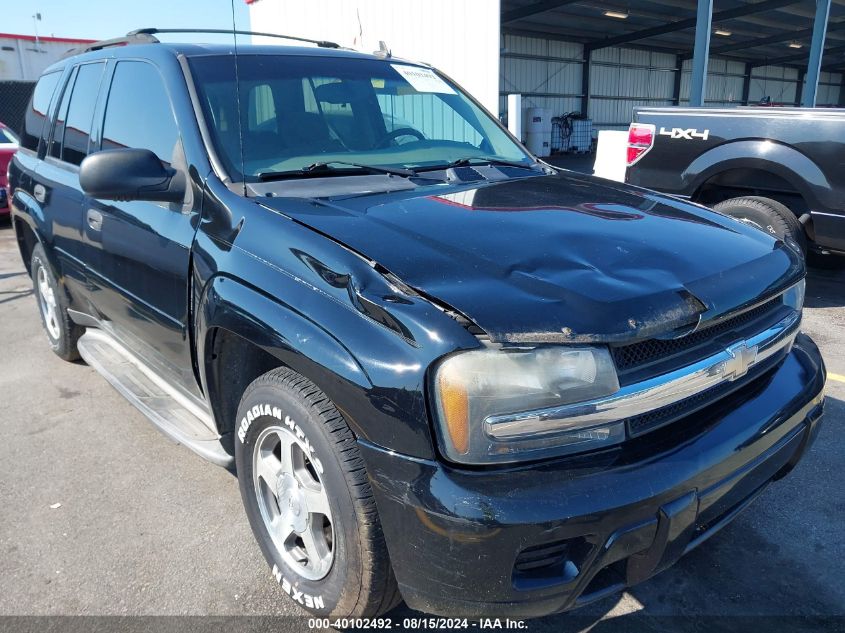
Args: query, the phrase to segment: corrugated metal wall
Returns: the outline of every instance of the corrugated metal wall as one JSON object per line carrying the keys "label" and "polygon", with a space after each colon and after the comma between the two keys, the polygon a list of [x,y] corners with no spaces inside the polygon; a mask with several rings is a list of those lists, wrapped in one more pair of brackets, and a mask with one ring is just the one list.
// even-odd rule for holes
{"label": "corrugated metal wall", "polygon": [[842,74],[838,73],[820,72],[819,84],[817,92],[817,105],[836,106],[842,103]]}
{"label": "corrugated metal wall", "polygon": [[656,106],[671,106],[676,62],[674,55],[622,48],[605,48],[593,52],[590,79],[590,101],[589,114],[598,129],[611,129],[622,124],[626,129],[631,117],[632,108],[639,105]]}
{"label": "corrugated metal wall", "polygon": [[[506,34],[502,36],[500,71],[500,111],[506,116],[506,94],[523,93],[523,106],[549,108],[555,116],[582,109],[582,44]],[[627,129],[633,109],[637,105],[672,106],[677,62],[675,55],[623,48],[605,48],[593,52],[591,65],[589,114],[596,129]],[[705,101],[708,106],[729,107],[742,104],[745,63],[715,58],[710,60]],[[759,67],[752,70],[749,88],[749,103],[756,103],[768,95],[773,103],[794,104],[800,96],[797,69],[783,67]],[[817,102],[820,107],[839,104],[842,75],[834,73],[821,73]],[[683,63],[680,90],[681,105],[688,101],[691,70],[691,60]]]}
{"label": "corrugated metal wall", "polygon": [[523,108],[538,107],[547,108],[557,115],[581,109],[582,44],[518,36],[505,35],[500,64],[501,74],[499,112],[505,113],[507,106],[506,94],[518,93],[523,95]]}
{"label": "corrugated metal wall", "polygon": [[[705,105],[715,107],[732,107],[742,104],[745,67],[745,63],[729,60],[713,58],[708,62],[708,78],[705,99]],[[692,70],[692,60],[686,60],[683,64],[680,95],[682,103],[688,103]]]}
{"label": "corrugated metal wall", "polygon": [[800,98],[798,87],[799,70],[792,68],[767,66],[755,68],[751,76],[749,95],[749,102],[757,102],[766,97],[770,97],[772,103],[793,103]]}

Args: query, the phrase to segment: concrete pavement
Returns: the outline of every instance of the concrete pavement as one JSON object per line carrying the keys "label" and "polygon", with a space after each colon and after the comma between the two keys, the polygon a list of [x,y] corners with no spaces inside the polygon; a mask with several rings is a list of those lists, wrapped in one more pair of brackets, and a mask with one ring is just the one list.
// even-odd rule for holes
{"label": "concrete pavement", "polygon": [[[40,324],[35,301],[8,222],[0,221],[0,430],[0,509],[0,615],[300,615],[273,580],[248,528],[234,477],[166,439],[87,365],[64,363],[51,353]],[[666,572],[623,595],[595,604],[578,613],[530,622],[531,631],[554,631],[606,621],[593,630],[603,631],[611,623],[639,623],[644,616],[698,615],[765,616],[845,615],[845,590],[841,581],[845,554],[845,344],[845,272],[813,271],[809,285],[804,329],[816,339],[836,380],[829,381],[826,423],[813,450],[789,477],[773,485],[729,527]],[[271,629],[303,630],[305,619],[274,620]],[[677,620],[653,618],[647,628],[672,631]],[[391,615],[398,621],[410,612],[402,606]]]}

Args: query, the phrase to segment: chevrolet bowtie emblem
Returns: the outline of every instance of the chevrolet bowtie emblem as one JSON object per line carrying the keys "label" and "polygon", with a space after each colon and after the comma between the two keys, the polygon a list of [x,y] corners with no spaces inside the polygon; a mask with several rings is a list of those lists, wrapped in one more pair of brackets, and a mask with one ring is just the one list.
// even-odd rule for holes
{"label": "chevrolet bowtie emblem", "polygon": [[732,357],[724,363],[724,377],[728,380],[733,381],[745,375],[748,371],[749,367],[756,362],[758,349],[757,345],[749,347],[745,342],[741,342],[727,348],[727,352]]}

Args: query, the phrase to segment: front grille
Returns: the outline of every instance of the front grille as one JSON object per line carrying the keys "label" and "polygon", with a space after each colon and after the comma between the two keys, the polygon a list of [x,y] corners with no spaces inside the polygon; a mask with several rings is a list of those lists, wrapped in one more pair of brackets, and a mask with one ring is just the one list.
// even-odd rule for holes
{"label": "front grille", "polygon": [[655,429],[683,415],[687,415],[726,394],[729,389],[736,386],[731,383],[724,383],[662,408],[644,413],[633,417],[627,420],[629,435],[633,437]]}
{"label": "front grille", "polygon": [[663,362],[674,357],[683,357],[685,361],[678,366],[692,363],[703,358],[708,354],[701,354],[697,359],[695,353],[698,349],[708,347],[717,336],[736,331],[738,340],[745,337],[748,333],[755,334],[761,329],[751,327],[777,311],[782,305],[782,300],[778,297],[747,311],[696,331],[680,338],[668,340],[650,339],[633,344],[611,347],[611,352],[619,374],[632,373],[654,364]]}
{"label": "front grille", "polygon": [[628,433],[630,437],[635,437],[654,430],[704,408],[712,403],[753,382],[765,373],[782,359],[783,354],[775,354],[750,368],[747,374],[742,379],[721,384],[664,407],[650,411],[626,419]]}

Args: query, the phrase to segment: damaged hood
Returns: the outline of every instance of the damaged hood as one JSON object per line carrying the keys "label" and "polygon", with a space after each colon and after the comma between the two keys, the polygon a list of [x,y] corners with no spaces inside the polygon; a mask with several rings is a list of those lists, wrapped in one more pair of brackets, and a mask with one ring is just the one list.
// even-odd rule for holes
{"label": "damaged hood", "polygon": [[789,247],[758,230],[708,210],[650,192],[589,177],[567,173],[461,185],[431,185],[407,191],[305,201],[281,198],[262,198],[261,203],[323,233],[386,268],[409,286],[467,317],[499,342],[609,342],[638,339],[685,329],[757,301],[792,284],[803,275],[803,263]]}

